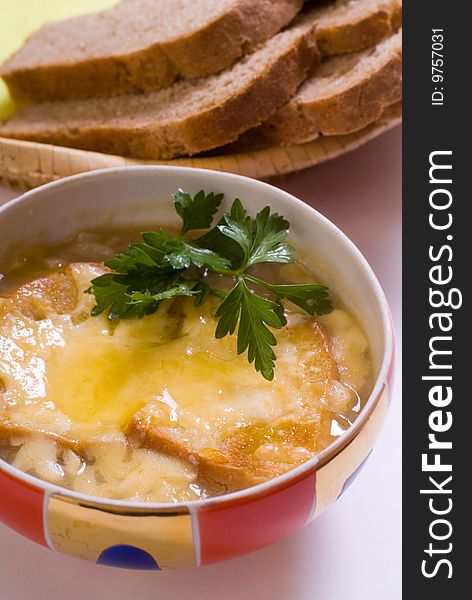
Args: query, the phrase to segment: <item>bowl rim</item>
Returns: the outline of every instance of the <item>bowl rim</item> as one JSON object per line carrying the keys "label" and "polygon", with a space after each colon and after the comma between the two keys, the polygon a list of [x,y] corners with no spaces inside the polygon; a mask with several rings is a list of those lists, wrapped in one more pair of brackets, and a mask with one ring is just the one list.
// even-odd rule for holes
{"label": "bowl rim", "polygon": [[17,205],[56,188],[66,188],[94,179],[111,177],[131,172],[136,174],[153,172],[158,173],[176,174],[180,173],[199,174],[204,177],[217,177],[223,180],[238,180],[278,195],[308,215],[315,213],[318,220],[324,224],[340,242],[344,243],[357,260],[367,277],[379,306],[384,344],[383,356],[377,377],[367,400],[355,421],[346,432],[316,455],[300,465],[272,479],[248,488],[223,495],[198,500],[173,502],[138,502],[98,497],[70,490],[28,474],[0,459],[0,471],[30,486],[44,490],[46,496],[59,497],[64,500],[77,501],[81,504],[128,514],[147,512],[151,514],[171,512],[177,514],[190,513],[222,504],[233,505],[255,497],[262,497],[294,484],[319,470],[343,451],[357,436],[366,424],[382,396],[394,358],[394,348],[393,327],[391,313],[386,296],[371,266],[354,242],[331,221],[321,213],[295,196],[273,185],[245,176],[214,170],[168,165],[128,165],[126,166],[100,169],[78,174],[47,183],[28,191],[0,206],[0,215]]}

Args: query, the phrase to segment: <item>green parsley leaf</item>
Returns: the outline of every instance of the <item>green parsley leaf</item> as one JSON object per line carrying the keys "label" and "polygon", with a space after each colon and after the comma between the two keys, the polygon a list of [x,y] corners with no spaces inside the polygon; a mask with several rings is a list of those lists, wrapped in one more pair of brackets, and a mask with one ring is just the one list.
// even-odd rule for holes
{"label": "green parsley leaf", "polygon": [[[319,284],[301,284],[279,285],[269,283],[252,275],[249,270],[254,265],[262,263],[293,263],[294,248],[287,243],[289,224],[283,217],[266,207],[253,218],[249,215],[239,199],[235,199],[229,212],[211,229],[212,222],[223,198],[222,194],[199,192],[194,198],[180,189],[174,196],[174,205],[183,222],[181,236],[172,236],[163,230],[142,233],[143,242],[129,245],[129,250],[104,263],[114,272],[105,274],[93,280],[88,292],[94,295],[96,303],[91,314],[96,315],[106,312],[109,320],[140,318],[155,312],[162,301],[171,300],[179,296],[195,296],[195,306],[201,306],[211,295],[222,299],[215,315],[219,318],[215,334],[218,339],[237,333],[237,353],[241,354],[247,351],[248,360],[268,380],[273,380],[276,357],[273,348],[278,343],[271,329],[280,329],[287,324],[282,301],[289,300],[311,315],[326,314],[332,310],[327,288]],[[208,271],[232,278],[236,283],[230,292],[210,287],[206,279]],[[204,235],[193,239],[182,236],[189,231],[210,228]],[[266,290],[273,299],[261,296],[250,288],[249,283]]]}
{"label": "green parsley leaf", "polygon": [[220,228],[227,226],[227,217],[240,224],[245,222],[247,215],[245,210],[239,198],[236,198],[229,213],[225,214],[216,226],[202,236],[196,239],[195,242],[198,246],[213,250],[215,252],[225,257],[230,261],[232,269],[237,269],[243,266],[245,259],[245,255],[242,247],[238,242],[226,236],[221,232]]}
{"label": "green parsley leaf", "polygon": [[208,249],[194,247],[184,242],[179,252],[167,256],[170,263],[173,264],[174,268],[179,268],[178,265],[182,263],[187,264],[187,268],[192,265],[198,268],[207,268],[214,271],[223,270],[229,268],[231,264],[229,260]]}
{"label": "green parsley leaf", "polygon": [[320,284],[296,284],[278,285],[270,284],[260,279],[253,276],[247,275],[246,279],[272,292],[276,297],[279,302],[283,299],[287,299],[301,308],[311,316],[328,314],[334,309],[329,298],[328,288]]}
{"label": "green parsley leaf", "polygon": [[107,311],[108,320],[128,319],[136,317],[141,318],[157,310],[157,304],[154,308],[149,304],[132,304],[131,299],[133,293],[138,292],[152,296],[156,296],[173,286],[181,277],[181,272],[167,267],[149,267],[139,264],[127,273],[115,273],[105,274],[91,281],[91,287],[86,291],[94,295],[96,304],[91,313],[95,316]]}
{"label": "green parsley leaf", "polygon": [[200,291],[195,289],[199,284],[199,282],[187,280],[176,284],[176,285],[162,292],[156,294],[152,294],[140,292],[134,292],[129,295],[130,301],[129,299],[130,306],[137,307],[139,306],[143,308],[152,307],[155,311],[162,300],[167,300],[172,299],[178,296],[192,296],[200,294]]}
{"label": "green parsley leaf", "polygon": [[186,269],[193,265],[198,268],[205,267],[214,270],[225,269],[230,267],[230,261],[209,249],[197,247],[192,245],[186,240],[169,236],[165,231],[161,230],[158,233],[154,232],[146,232],[141,235],[149,247],[163,253],[162,264],[168,264],[174,269]]}
{"label": "green parsley leaf", "polygon": [[281,216],[276,213],[270,213],[270,207],[265,207],[261,212],[257,214],[255,222],[253,226],[253,236],[250,254],[249,266],[260,263],[294,263],[293,258],[294,248],[284,243],[288,236],[289,228],[289,223]]}
{"label": "green parsley leaf", "polygon": [[[294,248],[284,242],[288,236],[289,224],[284,218],[276,213],[271,213],[270,207],[266,207],[256,215],[255,220],[248,216],[240,200],[236,199],[233,204],[230,213],[225,214],[221,222],[217,225],[216,229],[220,235],[213,231],[199,239],[198,242],[228,257],[231,261],[234,269],[245,270],[251,266],[260,263],[294,263],[292,256],[294,252]],[[228,253],[228,243],[232,244],[229,248],[230,255]]]}
{"label": "green parsley leaf", "polygon": [[96,304],[92,311],[92,315],[96,316],[104,312],[108,308],[122,301],[123,297],[126,292],[126,286],[122,284],[118,283],[114,280],[114,276],[111,272],[110,274],[105,274],[94,279],[91,286],[86,292],[94,295]]}
{"label": "green parsley leaf", "polygon": [[251,222],[249,216],[242,222],[234,219],[229,215],[225,215],[225,222],[218,226],[219,231],[227,238],[228,238],[234,242],[241,248],[242,254],[242,262],[239,268],[245,268],[249,263],[251,253],[252,239]]}
{"label": "green parsley leaf", "polygon": [[272,290],[276,295],[278,299],[286,299],[290,301],[301,308],[311,316],[328,314],[334,309],[329,298],[327,287],[319,284],[291,284],[289,285],[276,285],[272,286]]}
{"label": "green parsley leaf", "polygon": [[114,274],[106,274],[93,280],[91,286],[87,291],[95,296],[96,305],[91,312],[94,317],[107,311],[108,320],[113,321],[120,319],[140,318],[153,312],[149,307],[144,308],[131,306],[129,302],[130,298],[127,292],[127,286],[116,281]]}
{"label": "green parsley leaf", "polygon": [[121,273],[126,273],[130,270],[137,267],[137,265],[158,266],[161,262],[164,256],[164,254],[145,244],[131,244],[127,252],[118,254],[115,258],[106,261],[105,265],[114,271]]}
{"label": "green parsley leaf", "polygon": [[116,274],[113,280],[126,286],[128,294],[137,291],[141,291],[152,294],[157,294],[165,290],[181,277],[182,270],[175,270],[169,265],[164,265],[160,267],[147,267],[143,265],[137,265],[136,268],[131,270],[125,274]]}
{"label": "green parsley leaf", "polygon": [[212,225],[213,218],[219,207],[224,197],[224,194],[217,194],[211,193],[207,194],[202,190],[193,198],[187,193],[180,189],[173,196],[174,204],[176,211],[182,219],[183,223],[181,233],[182,235],[192,230],[207,229]]}
{"label": "green parsley leaf", "polygon": [[247,287],[244,279],[240,279],[234,288],[218,309],[216,315],[219,319],[215,335],[218,340],[234,333],[239,322],[237,341],[237,353],[241,354],[248,350],[248,360],[250,364],[254,362],[255,369],[263,375],[269,381],[273,380],[276,356],[272,348],[277,342],[275,337],[268,327],[280,329],[286,324],[285,317],[281,318],[280,305],[270,301],[256,294]]}
{"label": "green parsley leaf", "polygon": [[194,289],[197,293],[194,303],[195,307],[199,307],[203,305],[207,301],[210,296],[212,292],[211,288],[208,285],[205,280],[200,280],[197,284]]}

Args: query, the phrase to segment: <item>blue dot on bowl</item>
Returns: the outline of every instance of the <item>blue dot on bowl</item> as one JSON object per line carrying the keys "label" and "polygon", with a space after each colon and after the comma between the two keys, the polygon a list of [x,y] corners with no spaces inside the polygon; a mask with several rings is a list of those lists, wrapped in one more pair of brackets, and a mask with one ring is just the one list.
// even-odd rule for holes
{"label": "blue dot on bowl", "polygon": [[343,487],[338,497],[338,499],[344,494],[351,485],[356,478],[364,467],[366,463],[372,452],[372,449],[367,456],[355,471],[348,478],[345,482]]}
{"label": "blue dot on bowl", "polygon": [[97,561],[97,564],[127,569],[146,570],[161,570],[155,559],[148,553],[136,547],[128,545],[115,545],[103,551]]}

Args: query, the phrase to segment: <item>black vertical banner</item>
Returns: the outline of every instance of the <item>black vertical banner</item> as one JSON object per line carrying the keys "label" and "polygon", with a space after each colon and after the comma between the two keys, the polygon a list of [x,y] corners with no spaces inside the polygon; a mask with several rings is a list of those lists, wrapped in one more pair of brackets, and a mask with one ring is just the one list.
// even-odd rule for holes
{"label": "black vertical banner", "polygon": [[472,433],[472,332],[468,284],[471,276],[472,246],[472,150],[472,106],[470,92],[472,80],[470,63],[472,34],[466,10],[470,3],[434,0],[423,1],[405,0],[404,5],[404,315],[403,325],[404,367],[403,409],[404,414],[404,599],[448,600],[472,596],[468,581],[471,531]]}

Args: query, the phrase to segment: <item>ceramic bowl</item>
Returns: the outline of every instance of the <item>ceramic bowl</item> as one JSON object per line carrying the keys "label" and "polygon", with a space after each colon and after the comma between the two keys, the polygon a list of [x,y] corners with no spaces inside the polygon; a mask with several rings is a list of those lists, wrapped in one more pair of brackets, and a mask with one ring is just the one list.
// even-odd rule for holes
{"label": "ceramic bowl", "polygon": [[30,191],[0,208],[0,272],[2,261],[24,247],[46,242],[58,242],[78,230],[115,225],[171,222],[176,219],[170,198],[179,186],[194,194],[201,189],[224,193],[226,206],[238,195],[254,212],[268,205],[290,220],[292,238],[313,261],[313,267],[321,277],[342,299],[364,328],[370,344],[375,383],[368,401],[352,427],[317,456],[282,476],[248,489],[223,496],[194,502],[171,504],[142,504],[87,496],[44,482],[0,461],[0,521],[27,537],[49,548],[98,563],[130,568],[155,569],[205,565],[241,555],[275,542],[307,524],[344,493],[369,457],[387,412],[393,365],[393,344],[391,320],[387,301],[373,272],[357,248],[339,229],[315,210],[284,191],[258,181],[226,173],[186,168],[145,166],[102,170],[67,178]]}

